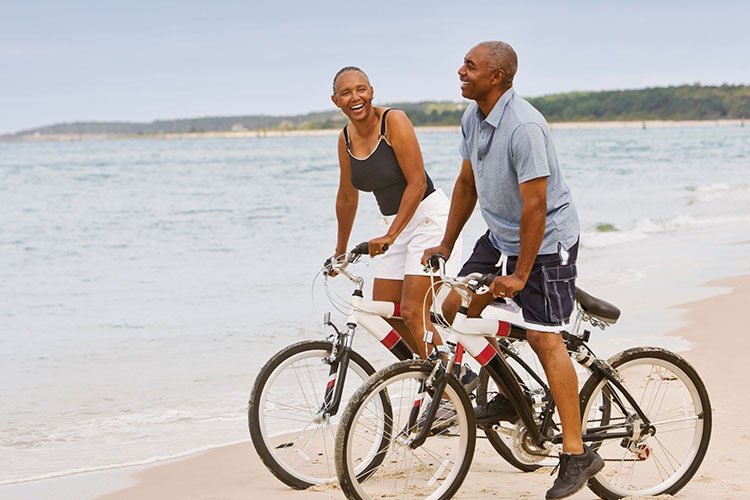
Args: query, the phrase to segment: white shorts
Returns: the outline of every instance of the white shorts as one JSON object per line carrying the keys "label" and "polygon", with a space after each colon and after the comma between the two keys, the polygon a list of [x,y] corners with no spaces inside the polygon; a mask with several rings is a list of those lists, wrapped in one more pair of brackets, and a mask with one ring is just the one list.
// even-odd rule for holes
{"label": "white shorts", "polygon": [[[437,189],[421,202],[414,215],[407,225],[387,251],[377,259],[375,274],[376,278],[396,280],[403,280],[405,275],[429,276],[424,272],[421,260],[425,249],[439,245],[443,238],[448,216],[450,205],[449,201],[441,189]],[[446,273],[451,276],[456,276],[461,264],[462,242],[460,236],[455,245],[454,250],[446,265]],[[383,235],[385,234],[396,215],[380,217],[378,227]]]}

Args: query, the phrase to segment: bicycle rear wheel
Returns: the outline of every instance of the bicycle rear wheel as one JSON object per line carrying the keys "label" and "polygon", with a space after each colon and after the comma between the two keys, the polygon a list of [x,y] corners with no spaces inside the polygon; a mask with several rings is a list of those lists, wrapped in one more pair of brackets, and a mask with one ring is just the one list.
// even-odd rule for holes
{"label": "bicycle rear wheel", "polygon": [[627,350],[612,357],[608,362],[620,375],[623,384],[649,419],[656,431],[652,434],[639,432],[641,420],[621,392],[600,373],[594,373],[581,390],[582,431],[606,434],[630,432],[627,438],[618,437],[603,440],[597,450],[605,461],[606,468],[589,481],[589,488],[604,499],[617,499],[629,496],[653,496],[676,493],[694,476],[704,458],[710,439],[712,416],[708,393],[697,372],[681,356],[662,349],[648,347]]}
{"label": "bicycle rear wheel", "polygon": [[[345,383],[338,415],[332,416],[322,412],[324,394],[329,377],[330,366],[324,359],[330,356],[332,343],[324,341],[304,341],[286,347],[271,358],[259,372],[250,396],[248,410],[248,422],[252,442],[258,454],[268,469],[280,480],[292,488],[301,489],[335,478],[334,447],[336,430],[344,407],[353,393],[376,370],[360,355],[352,350],[347,372],[343,381],[340,376],[335,383]],[[379,411],[383,412],[385,399],[375,401],[380,404]]]}
{"label": "bicycle rear wheel", "polygon": [[[422,389],[434,366],[432,362],[421,360],[407,360],[390,366],[378,372],[353,395],[343,415],[337,434],[336,463],[338,478],[343,492],[349,499],[364,500],[379,498],[412,498],[417,496],[428,500],[449,499],[456,493],[467,473],[473,456],[476,433],[471,404],[460,382],[452,375],[447,376],[447,383],[438,416],[443,415],[444,419],[435,418],[430,435],[421,446],[412,449],[408,444],[418,433],[424,423],[416,418],[416,425],[409,427],[409,415],[414,421],[415,410],[421,415],[432,401],[431,391]],[[387,394],[393,414],[387,422],[378,422],[383,416],[372,406],[383,394]],[[382,442],[378,433],[383,428],[388,430],[385,443],[374,449],[373,444]],[[379,456],[378,465],[373,465],[373,454]],[[455,415],[449,416],[448,410],[455,410]]]}

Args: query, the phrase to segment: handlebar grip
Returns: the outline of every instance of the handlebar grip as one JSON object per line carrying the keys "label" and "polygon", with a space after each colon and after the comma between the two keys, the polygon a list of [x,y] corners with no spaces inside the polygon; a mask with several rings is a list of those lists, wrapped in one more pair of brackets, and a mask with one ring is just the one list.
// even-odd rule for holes
{"label": "handlebar grip", "polygon": [[494,273],[489,273],[482,276],[478,279],[478,282],[480,286],[485,286],[489,287],[492,283],[497,275]]}
{"label": "handlebar grip", "polygon": [[432,255],[431,255],[428,260],[428,265],[432,268],[434,269],[439,267],[440,262],[441,258],[444,262],[445,261],[447,260],[443,254],[441,253],[436,253]]}
{"label": "handlebar grip", "polygon": [[[362,242],[354,247],[351,251],[351,253],[361,255],[365,255],[369,254],[369,242]],[[383,244],[382,249],[384,251],[388,250],[389,246],[388,244]]]}
{"label": "handlebar grip", "polygon": [[362,242],[354,247],[351,251],[351,253],[360,255],[369,254],[369,247],[368,242]]}
{"label": "handlebar grip", "polygon": [[483,287],[483,286],[490,287],[494,279],[497,275],[494,273],[489,273],[475,279],[475,284],[471,284],[467,285],[470,290],[474,292]]}

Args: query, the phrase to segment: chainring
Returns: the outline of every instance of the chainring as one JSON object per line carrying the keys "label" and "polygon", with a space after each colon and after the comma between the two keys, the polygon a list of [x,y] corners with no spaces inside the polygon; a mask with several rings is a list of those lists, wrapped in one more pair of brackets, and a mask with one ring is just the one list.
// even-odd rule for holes
{"label": "chainring", "polygon": [[514,427],[512,435],[512,449],[513,453],[518,460],[524,463],[531,465],[537,464],[546,459],[550,458],[550,451],[539,447],[532,442],[531,437],[523,424],[519,422]]}

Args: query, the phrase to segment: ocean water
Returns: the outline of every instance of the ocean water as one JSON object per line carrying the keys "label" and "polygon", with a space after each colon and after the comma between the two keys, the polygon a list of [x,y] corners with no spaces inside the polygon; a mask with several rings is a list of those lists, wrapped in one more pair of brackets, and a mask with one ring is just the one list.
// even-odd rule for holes
{"label": "ocean water", "polygon": [[[338,179],[335,134],[322,136],[128,140],[0,144],[0,464],[0,485],[128,464],[145,463],[247,439],[246,401],[257,371],[273,352],[294,341],[325,336],[319,320],[330,307],[315,274],[334,248],[336,230],[334,202]],[[624,308],[623,319],[600,344],[605,351],[648,341],[677,327],[679,314],[666,308],[717,291],[694,286],[718,277],[750,272],[750,221],[750,128],[709,126],[685,128],[554,130],[553,136],[566,179],[572,190],[582,223],[579,284]],[[449,196],[460,165],[457,132],[423,132],[419,134],[427,170]],[[374,237],[377,208],[371,196],[363,193],[351,244]],[[476,213],[465,230],[466,254],[485,227]],[[377,353],[379,348],[363,333],[354,341],[363,351]],[[358,268],[365,277],[371,276],[371,266],[364,262]],[[687,347],[677,339],[663,340],[678,350]],[[333,288],[346,295],[347,283],[337,282]]]}

